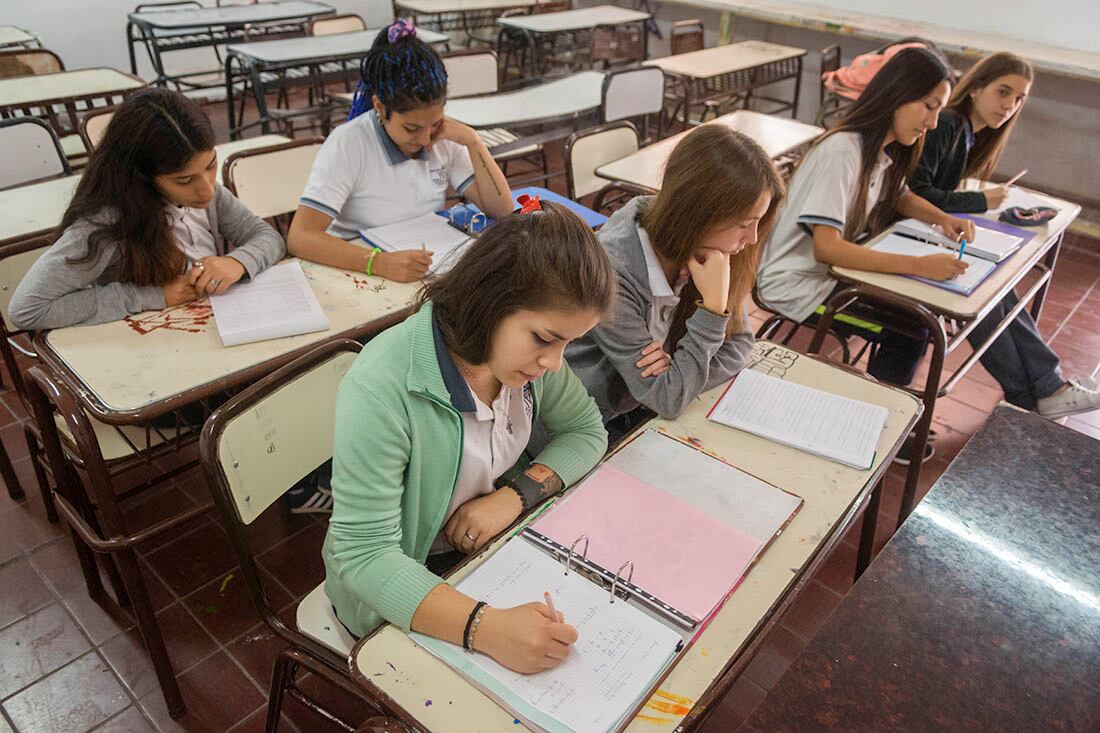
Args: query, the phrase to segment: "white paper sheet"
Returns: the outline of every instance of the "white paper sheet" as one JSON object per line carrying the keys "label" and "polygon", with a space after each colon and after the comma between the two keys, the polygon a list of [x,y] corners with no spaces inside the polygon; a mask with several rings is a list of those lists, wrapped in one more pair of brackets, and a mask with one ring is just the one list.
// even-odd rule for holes
{"label": "white paper sheet", "polygon": [[331,326],[297,260],[275,265],[262,272],[250,281],[232,286],[224,293],[210,298],[220,337],[224,346],[229,346],[326,330]]}
{"label": "white paper sheet", "polygon": [[870,468],[888,413],[885,408],[790,382],[749,369],[741,372],[708,415],[710,420],[732,427],[860,469]]}
{"label": "white paper sheet", "polygon": [[433,213],[429,213],[416,218],[388,225],[361,230],[361,238],[387,252],[425,249],[434,253],[430,272],[437,273],[447,271],[458,260],[464,247],[471,239],[467,234],[449,224],[446,219]]}
{"label": "white paper sheet", "polygon": [[[947,290],[967,295],[983,282],[996,267],[996,263],[963,253],[962,260],[968,264],[968,268],[962,275],[950,280],[937,280],[916,276],[910,277]],[[873,250],[918,257],[933,254],[950,254],[950,251],[942,247],[891,233],[884,237],[872,246]]]}
{"label": "white paper sheet", "polygon": [[[965,252],[993,262],[1000,262],[1020,248],[1026,240],[1022,237],[976,225],[974,240],[967,243]],[[945,236],[940,228],[914,219],[906,219],[893,225],[897,231],[913,235],[944,246],[955,251],[959,250],[960,244]]]}

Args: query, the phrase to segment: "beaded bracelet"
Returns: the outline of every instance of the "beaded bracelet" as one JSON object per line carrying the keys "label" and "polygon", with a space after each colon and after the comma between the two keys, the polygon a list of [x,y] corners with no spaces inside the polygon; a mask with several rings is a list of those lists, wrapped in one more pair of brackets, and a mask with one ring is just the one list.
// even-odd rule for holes
{"label": "beaded bracelet", "polygon": [[371,250],[371,251],[368,257],[368,261],[366,266],[365,273],[366,275],[371,276],[373,275],[372,270],[373,262],[377,254],[382,250],[376,247]]}
{"label": "beaded bracelet", "polygon": [[702,299],[697,299],[695,305],[699,308],[718,317],[728,318],[732,316],[732,312],[728,310],[724,312],[719,312],[709,308],[705,305]]}
{"label": "beaded bracelet", "polygon": [[468,651],[473,651],[473,640],[485,609],[487,608],[487,603],[483,601],[478,601],[468,617],[463,637],[463,647]]}

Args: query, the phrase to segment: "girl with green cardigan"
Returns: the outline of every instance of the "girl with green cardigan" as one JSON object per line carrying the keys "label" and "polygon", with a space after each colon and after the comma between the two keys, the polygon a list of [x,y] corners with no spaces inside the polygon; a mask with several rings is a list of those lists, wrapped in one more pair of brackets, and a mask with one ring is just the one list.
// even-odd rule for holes
{"label": "girl with green cardigan", "polygon": [[[604,456],[607,438],[597,406],[562,358],[566,345],[593,328],[614,297],[615,272],[589,227],[562,206],[538,204],[501,220],[478,238],[453,269],[424,287],[419,312],[369,342],[339,387],[332,482],[334,506],[323,553],[327,572],[325,589],[342,623],[359,636],[385,621],[485,653],[509,668],[528,673],[555,667],[568,653],[577,631],[541,601],[506,609],[492,609],[447,585],[429,567],[443,567],[455,551],[466,554],[480,550],[527,510],[581,478]],[[536,418],[551,437],[524,472],[508,470],[521,463]]]}

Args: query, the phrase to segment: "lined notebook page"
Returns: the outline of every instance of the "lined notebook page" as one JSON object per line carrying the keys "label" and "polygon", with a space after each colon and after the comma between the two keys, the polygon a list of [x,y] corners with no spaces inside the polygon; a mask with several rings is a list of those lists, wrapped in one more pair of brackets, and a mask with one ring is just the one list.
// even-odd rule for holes
{"label": "lined notebook page", "polygon": [[425,249],[434,253],[431,273],[441,272],[450,268],[459,257],[463,246],[471,240],[468,235],[449,224],[446,219],[433,213],[429,213],[416,218],[388,225],[361,230],[362,239],[388,252]]}
{"label": "lined notebook page", "polygon": [[555,606],[578,631],[579,638],[566,660],[557,668],[527,676],[511,671],[484,655],[466,653],[461,647],[415,633],[410,636],[419,644],[468,677],[484,691],[530,725],[543,730],[585,733],[612,730],[620,719],[637,705],[672,658],[681,635],[621,600],[610,604],[608,591],[574,572],[564,575],[564,565],[520,537],[512,539],[455,587],[500,609],[542,600],[544,590],[552,594]]}
{"label": "lined notebook page", "polygon": [[868,469],[872,464],[877,444],[888,414],[886,408],[840,396],[746,369],[739,374],[708,415],[710,420],[732,427],[860,469]]}
{"label": "lined notebook page", "polygon": [[326,330],[331,326],[297,260],[275,265],[262,272],[250,281],[236,284],[220,295],[211,296],[210,300],[221,340],[224,346],[229,346]]}
{"label": "lined notebook page", "polygon": [[[966,272],[951,280],[937,280],[916,276],[908,276],[913,278],[944,289],[964,294],[968,294],[981,284],[996,267],[996,263],[969,255],[964,253],[962,258],[968,265]],[[933,254],[951,254],[948,249],[892,233],[887,235],[872,246],[873,250],[918,257]]]}
{"label": "lined notebook page", "polygon": [[[1017,250],[1025,242],[1025,238],[983,226],[980,221],[975,220],[975,240],[967,242],[966,251],[978,257],[994,262],[999,262]],[[894,229],[900,232],[912,235],[957,251],[961,245],[945,235],[939,227],[914,219],[905,219],[895,224]]]}

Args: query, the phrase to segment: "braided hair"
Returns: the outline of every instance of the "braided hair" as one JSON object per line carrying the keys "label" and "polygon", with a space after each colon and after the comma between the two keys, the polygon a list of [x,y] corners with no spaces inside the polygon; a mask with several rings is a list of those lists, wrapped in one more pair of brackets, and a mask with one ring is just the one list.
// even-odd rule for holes
{"label": "braided hair", "polygon": [[377,96],[383,105],[387,120],[394,110],[402,112],[438,103],[446,98],[447,86],[447,73],[444,63],[436,51],[428,44],[416,37],[416,27],[410,20],[398,19],[378,34],[370,49],[360,63],[360,78],[348,119],[354,119],[370,109],[373,96]]}

